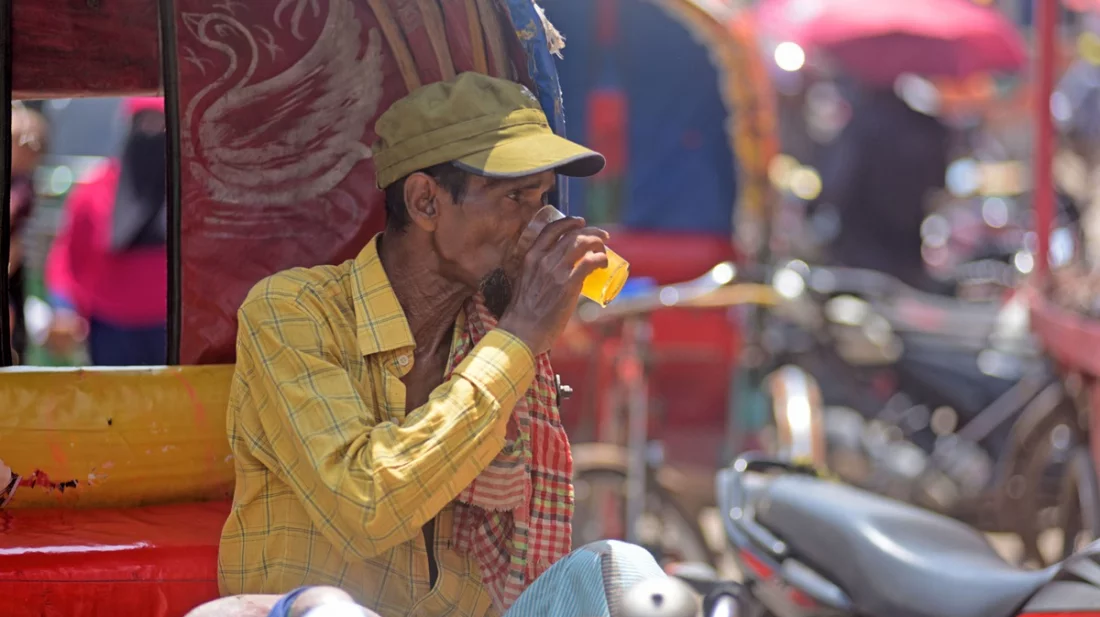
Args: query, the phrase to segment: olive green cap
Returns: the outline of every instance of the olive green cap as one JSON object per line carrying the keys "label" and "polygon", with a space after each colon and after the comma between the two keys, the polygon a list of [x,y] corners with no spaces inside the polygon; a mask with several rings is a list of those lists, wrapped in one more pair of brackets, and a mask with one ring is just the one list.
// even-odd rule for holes
{"label": "olive green cap", "polygon": [[412,173],[439,164],[452,162],[460,168],[478,175],[494,178],[515,178],[551,170],[567,176],[584,177],[596,174],[605,166],[603,155],[554,134],[534,95],[518,83],[467,71],[450,80],[430,84],[417,89],[395,103],[378,118],[375,127],[378,138],[373,147],[377,187],[383,188]]}

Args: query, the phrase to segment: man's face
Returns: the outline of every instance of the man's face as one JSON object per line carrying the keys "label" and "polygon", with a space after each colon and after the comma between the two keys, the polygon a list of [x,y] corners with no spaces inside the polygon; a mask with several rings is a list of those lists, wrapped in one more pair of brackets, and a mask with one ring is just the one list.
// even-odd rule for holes
{"label": "man's face", "polygon": [[519,237],[537,211],[547,204],[549,192],[554,188],[555,176],[552,170],[518,179],[501,180],[470,176],[462,202],[455,204],[446,191],[438,191],[438,224],[434,239],[444,275],[479,289],[485,297],[487,308],[499,318],[510,302],[512,284],[518,277],[523,257],[516,250]]}

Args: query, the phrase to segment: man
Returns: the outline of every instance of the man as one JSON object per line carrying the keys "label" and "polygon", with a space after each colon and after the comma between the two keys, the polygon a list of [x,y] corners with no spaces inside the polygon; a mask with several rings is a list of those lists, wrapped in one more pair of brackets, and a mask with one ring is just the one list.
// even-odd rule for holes
{"label": "man", "polygon": [[[239,310],[238,358],[228,414],[228,430],[237,472],[233,509],[224,529],[219,554],[220,585],[223,594],[285,594],[306,585],[336,586],[384,617],[458,615],[609,614],[605,591],[661,572],[643,550],[614,542],[587,547],[549,568],[570,550],[572,498],[570,446],[560,424],[548,349],[575,310],[583,278],[605,264],[605,232],[570,217],[549,224],[525,255],[517,254],[516,242],[535,212],[545,205],[557,173],[588,177],[603,168],[603,156],[554,135],[530,91],[511,82],[469,73],[424,87],[397,102],[377,120],[376,179],[386,196],[387,226],[352,262],[280,273],[256,285]],[[290,595],[271,614],[287,615]],[[253,598],[273,606],[278,595]]]}

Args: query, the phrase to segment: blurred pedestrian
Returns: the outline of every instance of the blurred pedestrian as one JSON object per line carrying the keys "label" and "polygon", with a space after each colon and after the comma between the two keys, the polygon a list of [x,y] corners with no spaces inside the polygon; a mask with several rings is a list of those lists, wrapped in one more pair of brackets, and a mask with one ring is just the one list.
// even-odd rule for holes
{"label": "blurred pedestrian", "polygon": [[870,269],[893,275],[911,286],[928,291],[943,291],[943,285],[933,280],[925,270],[920,229],[926,214],[926,206],[933,192],[945,186],[949,139],[949,129],[935,117],[918,112],[891,91],[870,91],[856,97],[851,119],[838,138],[823,151],[823,189],[818,204],[832,206],[839,216],[839,230],[828,248],[830,261],[845,266]]}
{"label": "blurred pedestrian", "polygon": [[35,200],[34,173],[47,146],[48,130],[46,120],[37,112],[20,104],[12,108],[11,129],[12,138],[10,198],[9,202],[11,230],[7,271],[12,346],[16,356],[21,357],[25,352],[27,337],[24,323],[25,285],[24,263],[25,253],[25,232],[34,210]]}
{"label": "blurred pedestrian", "polygon": [[166,239],[166,141],[163,99],[157,98],[128,98],[123,110],[130,122],[120,155],[91,170],[86,179],[70,195],[65,204],[62,226],[47,261],[46,282],[54,315],[46,345],[56,352],[67,353],[86,338],[92,364],[104,366],[157,365],[166,362],[167,270]]}

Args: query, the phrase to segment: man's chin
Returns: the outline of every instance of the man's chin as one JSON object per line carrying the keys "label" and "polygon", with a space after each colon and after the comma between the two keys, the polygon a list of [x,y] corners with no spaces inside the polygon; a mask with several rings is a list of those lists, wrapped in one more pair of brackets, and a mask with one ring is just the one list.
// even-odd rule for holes
{"label": "man's chin", "polygon": [[487,310],[499,321],[512,299],[512,283],[503,270],[497,270],[492,273],[482,282],[480,290]]}
{"label": "man's chin", "polygon": [[486,294],[483,290],[483,295],[486,307],[496,320],[500,320],[511,301],[511,296],[510,292],[490,294]]}

